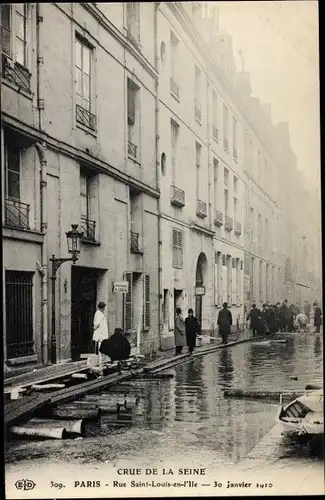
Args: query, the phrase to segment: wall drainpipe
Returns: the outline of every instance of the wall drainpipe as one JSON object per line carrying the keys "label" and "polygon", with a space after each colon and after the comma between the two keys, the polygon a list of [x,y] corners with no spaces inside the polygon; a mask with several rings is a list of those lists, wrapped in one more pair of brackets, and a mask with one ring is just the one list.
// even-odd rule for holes
{"label": "wall drainpipe", "polygon": [[[161,338],[162,333],[161,330],[161,323],[162,313],[161,309],[162,301],[162,278],[161,257],[162,245],[161,222],[161,211],[160,188],[160,174],[159,170],[160,162],[159,152],[160,148],[159,123],[159,78],[157,78],[155,84],[156,97],[155,112],[155,121],[156,143],[156,185],[159,192],[158,207],[158,282],[158,326],[159,348],[161,349],[162,345]],[[155,40],[155,67],[158,72],[158,36],[157,27],[158,9],[161,2],[156,2],[155,5],[154,24]]]}
{"label": "wall drainpipe", "polygon": [[44,235],[44,238],[42,246],[42,259],[41,266],[38,268],[41,275],[41,309],[42,313],[41,315],[42,333],[41,340],[42,360],[43,364],[47,364],[48,360],[48,276],[47,253],[47,208],[46,204],[47,200],[46,194],[47,188],[47,154],[46,143],[41,144],[36,142],[36,147],[38,151],[40,159],[41,169],[40,192],[41,231]]}
{"label": "wall drainpipe", "polygon": [[[48,364],[48,267],[47,263],[48,259],[47,220],[47,150],[45,141],[42,145],[39,141],[36,145],[40,160],[40,221],[41,231],[44,235],[42,247],[41,264],[38,263],[38,269],[41,275],[41,342],[41,346],[42,364]],[[43,88],[44,90],[43,71],[43,57],[41,40],[42,38],[41,33],[43,20],[41,4],[36,3],[36,46],[37,68],[37,95],[38,123],[40,132],[44,130],[44,117],[43,115],[44,107]]]}

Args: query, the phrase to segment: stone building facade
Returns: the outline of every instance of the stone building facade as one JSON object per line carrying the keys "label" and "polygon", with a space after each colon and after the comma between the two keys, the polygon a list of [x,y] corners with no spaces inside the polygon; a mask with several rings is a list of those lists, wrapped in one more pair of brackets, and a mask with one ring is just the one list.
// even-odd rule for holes
{"label": "stone building facade", "polygon": [[[246,309],[252,301],[298,300],[320,298],[320,219],[314,214],[317,209],[296,172],[295,159],[285,125],[273,126],[268,108],[250,95],[249,75],[236,71],[231,36],[218,30],[218,13],[210,2],[114,3],[7,4],[1,7],[2,49],[1,98],[1,133],[3,260],[4,353],[6,368],[48,364],[51,339],[55,332],[57,361],[62,363],[92,352],[92,319],[98,300],[106,301],[109,330],[122,326],[134,345],[138,329],[141,333],[141,352],[172,347],[175,307],[181,307],[185,316],[191,306],[206,332],[216,334],[217,314],[225,301],[232,310],[234,329],[242,327]],[[74,266],[68,261],[59,268],[56,283],[56,332],[51,331],[51,256],[68,258],[65,234],[73,223],[85,233],[79,258]],[[287,195],[293,178],[298,195],[308,200],[308,210],[301,211]],[[113,283],[128,281],[128,294],[113,293]]]}

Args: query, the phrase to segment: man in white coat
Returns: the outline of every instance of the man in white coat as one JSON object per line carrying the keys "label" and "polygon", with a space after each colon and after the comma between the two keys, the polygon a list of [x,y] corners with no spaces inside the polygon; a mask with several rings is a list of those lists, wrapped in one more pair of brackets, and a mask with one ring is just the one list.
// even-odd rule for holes
{"label": "man in white coat", "polygon": [[103,301],[98,303],[98,308],[95,314],[93,324],[93,340],[96,344],[96,352],[98,352],[100,369],[102,369],[102,365],[104,361],[103,356],[100,351],[101,342],[109,337],[107,320],[104,312],[106,305]]}

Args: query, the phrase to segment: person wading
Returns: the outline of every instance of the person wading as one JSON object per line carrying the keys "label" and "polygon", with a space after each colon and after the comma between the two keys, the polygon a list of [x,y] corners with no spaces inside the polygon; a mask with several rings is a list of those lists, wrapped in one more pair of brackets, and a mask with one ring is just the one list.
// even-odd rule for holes
{"label": "person wading", "polygon": [[200,324],[198,320],[193,314],[193,309],[190,308],[188,311],[188,316],[185,320],[186,334],[186,341],[189,353],[192,354],[193,350],[196,345],[196,337],[200,332]]}
{"label": "person wading", "polygon": [[314,325],[316,328],[315,333],[320,333],[321,319],[321,310],[316,301],[313,305],[314,307]]}
{"label": "person wading", "polygon": [[255,303],[253,303],[251,307],[251,309],[247,317],[247,321],[251,320],[250,321],[250,328],[252,331],[253,336],[257,336],[255,335],[260,332],[261,328],[261,314],[259,309],[257,308]]}
{"label": "person wading", "polygon": [[186,329],[184,320],[181,315],[182,315],[182,311],[180,308],[176,308],[176,313],[174,329],[175,345],[175,354],[176,356],[181,354],[182,352],[183,346],[185,346],[185,342],[186,340],[185,335]]}
{"label": "person wading", "polygon": [[99,360],[99,366],[102,367],[103,363],[103,359],[101,355],[100,347],[103,340],[108,339],[109,334],[108,331],[108,327],[107,320],[104,314],[104,312],[106,305],[103,301],[98,303],[98,308],[94,316],[93,325],[93,340],[95,343],[95,349],[96,355],[98,352]]}
{"label": "person wading", "polygon": [[232,319],[232,315],[230,311],[227,307],[226,301],[223,305],[223,309],[219,311],[217,323],[219,327],[219,335],[220,335],[222,339],[222,343],[227,344],[227,338],[231,331]]}

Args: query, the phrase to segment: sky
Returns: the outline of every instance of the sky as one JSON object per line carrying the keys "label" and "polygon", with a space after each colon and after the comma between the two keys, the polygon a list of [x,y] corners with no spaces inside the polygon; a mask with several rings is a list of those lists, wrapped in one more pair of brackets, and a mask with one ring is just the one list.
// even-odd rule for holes
{"label": "sky", "polygon": [[232,36],[237,69],[240,70],[242,63],[238,51],[242,50],[245,70],[250,74],[252,90],[252,95],[259,97],[262,102],[270,102],[273,122],[284,121],[288,122],[292,147],[297,156],[297,165],[306,175],[309,187],[319,188],[320,164],[319,70],[318,28],[318,6],[316,1],[310,0],[290,1],[247,1],[212,2],[219,8],[219,29],[228,31]]}

